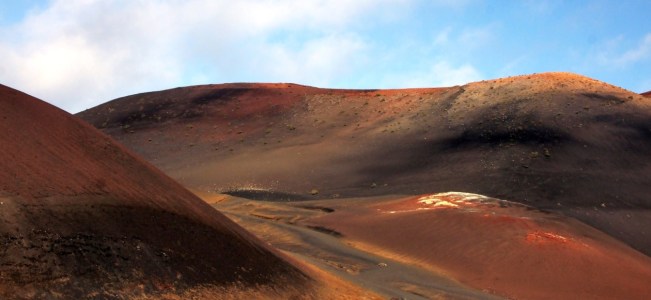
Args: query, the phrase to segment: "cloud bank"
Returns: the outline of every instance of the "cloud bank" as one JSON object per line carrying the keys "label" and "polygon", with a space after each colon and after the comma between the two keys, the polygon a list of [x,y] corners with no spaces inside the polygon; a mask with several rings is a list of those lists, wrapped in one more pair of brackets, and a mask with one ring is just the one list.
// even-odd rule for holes
{"label": "cloud bank", "polygon": [[[74,113],[120,96],[147,91],[196,84],[242,81],[294,82],[325,87],[348,87],[345,82],[353,82],[367,70],[372,71],[376,60],[383,56],[381,44],[372,35],[375,26],[383,26],[407,16],[413,4],[411,0],[383,0],[259,1],[255,0],[223,1],[200,0],[172,1],[143,0],[125,1],[55,0],[39,10],[32,11],[19,23],[0,29],[0,57],[4,58],[0,70],[0,82],[22,90]],[[420,78],[405,78],[391,87],[411,86],[415,83],[426,86],[455,84],[479,79],[479,74],[473,66],[466,64],[453,65],[447,61],[433,58],[408,73]],[[451,1],[440,1],[439,5],[460,5]],[[377,82],[388,81],[376,74]],[[441,72],[451,72],[452,77],[443,76]]]}

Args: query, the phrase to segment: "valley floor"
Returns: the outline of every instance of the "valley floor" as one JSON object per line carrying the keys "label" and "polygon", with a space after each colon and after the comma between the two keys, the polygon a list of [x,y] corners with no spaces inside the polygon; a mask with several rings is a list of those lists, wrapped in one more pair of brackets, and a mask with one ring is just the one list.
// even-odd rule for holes
{"label": "valley floor", "polygon": [[307,264],[311,265],[360,287],[391,299],[501,299],[495,295],[466,286],[444,275],[435,273],[420,266],[403,262],[384,256],[364,251],[345,239],[338,233],[322,227],[307,225],[306,221],[332,212],[332,206],[337,208],[368,203],[382,199],[392,199],[397,196],[365,198],[288,202],[257,201],[225,195],[204,195],[202,198],[240,225],[260,238],[293,257]]}
{"label": "valley floor", "polygon": [[389,298],[420,299],[534,299],[586,297],[596,299],[620,296],[630,299],[641,299],[651,290],[644,282],[651,277],[651,259],[603,233],[572,218],[507,201],[465,193],[443,193],[425,196],[390,195],[377,197],[296,201],[259,201],[220,194],[204,194],[199,196],[240,225],[293,258],[370,292]]}

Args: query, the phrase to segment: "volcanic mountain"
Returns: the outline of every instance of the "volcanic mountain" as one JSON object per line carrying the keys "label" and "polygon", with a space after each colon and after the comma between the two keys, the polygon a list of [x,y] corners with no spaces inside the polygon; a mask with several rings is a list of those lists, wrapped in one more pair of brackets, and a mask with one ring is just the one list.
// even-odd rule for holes
{"label": "volcanic mountain", "polygon": [[638,94],[593,79],[570,73],[544,73],[492,80],[445,88],[386,90],[346,90],[322,89],[292,84],[225,84],[188,87],[134,95],[114,100],[77,115],[118,140],[194,191],[206,193],[224,192],[253,198],[284,199],[308,199],[397,194],[412,195],[452,191],[461,191],[520,202],[533,207],[557,211],[577,218],[624,241],[647,255],[651,254],[651,239],[647,228],[651,227],[651,135],[651,101]]}
{"label": "volcanic mountain", "polygon": [[29,298],[45,299],[64,298],[74,299],[89,298],[111,299],[161,297],[173,299],[193,297],[213,299],[220,298],[280,297],[319,298],[317,282],[302,269],[206,204],[180,185],[91,126],[52,106],[16,90],[0,85],[0,150],[3,160],[0,170],[0,237],[2,244],[0,251],[0,297],[4,299]]}
{"label": "volcanic mountain", "polygon": [[641,93],[641,95],[647,97],[651,97],[651,91],[646,91],[648,92]]}

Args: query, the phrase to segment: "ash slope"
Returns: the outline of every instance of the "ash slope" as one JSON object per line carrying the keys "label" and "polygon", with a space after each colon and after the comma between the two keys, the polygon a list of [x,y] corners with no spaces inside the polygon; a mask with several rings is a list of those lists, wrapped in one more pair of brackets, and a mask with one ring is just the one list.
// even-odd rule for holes
{"label": "ash slope", "polygon": [[560,210],[621,239],[647,254],[651,254],[651,241],[643,228],[651,226],[649,219],[651,184],[651,102],[642,96],[590,78],[568,73],[544,73],[472,83],[448,88],[393,90],[328,90],[289,84],[233,84],[190,87],[136,95],[115,100],[83,112],[78,115],[125,144],[186,186],[199,191],[220,192],[245,188],[261,188],[308,197],[318,191],[318,197],[359,196],[390,194],[422,194],[456,190],[515,200],[540,208]]}
{"label": "ash slope", "polygon": [[259,291],[265,288],[278,293],[271,295],[307,295],[313,281],[299,269],[280,258],[279,254],[203,202],[181,186],[95,129],[60,110],[30,96],[0,85],[0,152],[3,158],[0,175],[0,237],[3,246],[0,250],[0,294],[2,298],[54,298],[63,296],[71,298],[97,297],[102,298],[124,298],[182,294],[198,288],[202,291],[194,296],[231,297],[243,292]]}

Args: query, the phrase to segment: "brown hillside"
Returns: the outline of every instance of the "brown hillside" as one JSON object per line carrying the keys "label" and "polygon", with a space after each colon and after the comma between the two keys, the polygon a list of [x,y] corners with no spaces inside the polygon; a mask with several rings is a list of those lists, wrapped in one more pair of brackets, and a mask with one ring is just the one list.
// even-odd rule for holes
{"label": "brown hillside", "polygon": [[455,190],[520,201],[532,206],[561,211],[609,233],[650,255],[651,243],[645,228],[651,226],[649,195],[651,191],[651,102],[639,95],[592,79],[569,73],[546,73],[479,82],[449,88],[394,90],[328,90],[289,84],[232,84],[189,87],[135,95],[115,100],[83,112],[78,115],[125,144],[189,188],[205,192],[226,192],[253,197],[291,198],[295,199],[393,194],[423,194]]}
{"label": "brown hillside", "polygon": [[285,261],[273,250],[216,211],[162,173],[141,160],[100,132],[62,111],[30,96],[0,85],[0,150],[3,160],[0,170],[0,237],[2,244],[0,251],[0,298],[68,299],[97,298],[101,299],[187,295],[213,299],[252,295],[272,297],[309,296],[314,294],[315,282],[296,267]]}
{"label": "brown hillside", "polygon": [[651,97],[651,91],[646,92],[640,94],[643,96],[646,97]]}

